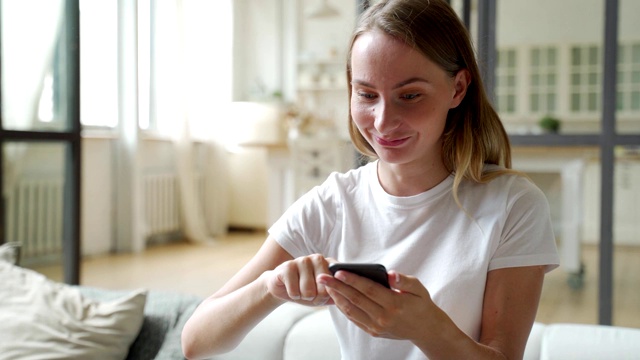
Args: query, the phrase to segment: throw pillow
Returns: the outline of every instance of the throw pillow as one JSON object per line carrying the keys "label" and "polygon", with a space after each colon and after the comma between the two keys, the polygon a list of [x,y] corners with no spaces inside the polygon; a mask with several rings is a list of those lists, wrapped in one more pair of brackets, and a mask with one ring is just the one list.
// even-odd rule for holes
{"label": "throw pillow", "polygon": [[16,242],[3,243],[5,244],[0,245],[0,261],[5,261],[18,266],[20,254],[20,244]]}
{"label": "throw pillow", "polygon": [[102,302],[84,297],[76,287],[52,281],[37,272],[15,266],[5,261],[0,261],[0,330],[0,360],[15,359],[125,359],[130,346],[139,332],[143,322],[146,291],[138,290],[114,301]]}

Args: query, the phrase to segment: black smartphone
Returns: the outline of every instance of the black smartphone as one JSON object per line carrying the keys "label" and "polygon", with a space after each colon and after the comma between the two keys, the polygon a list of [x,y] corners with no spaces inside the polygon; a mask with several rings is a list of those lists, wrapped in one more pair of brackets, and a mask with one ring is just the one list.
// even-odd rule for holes
{"label": "black smartphone", "polygon": [[334,263],[329,265],[329,269],[334,276],[336,272],[341,270],[350,272],[360,276],[362,276],[372,280],[388,288],[390,288],[388,280],[387,270],[384,266],[380,264],[362,263]]}

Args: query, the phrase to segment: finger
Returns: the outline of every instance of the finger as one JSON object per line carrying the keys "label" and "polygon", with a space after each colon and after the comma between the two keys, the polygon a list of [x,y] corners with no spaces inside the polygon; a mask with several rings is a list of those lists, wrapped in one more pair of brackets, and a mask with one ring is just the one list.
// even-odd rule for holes
{"label": "finger", "polygon": [[299,284],[300,282],[298,264],[294,261],[290,261],[287,263],[282,265],[283,268],[278,276],[280,278],[286,289],[288,297],[292,300],[299,300],[301,296]]}
{"label": "finger", "polygon": [[381,306],[378,302],[388,289],[373,281],[346,271],[339,271],[335,273],[333,278],[329,277],[321,277],[321,279],[326,285],[335,304],[340,306],[343,312],[352,316],[360,321],[366,321],[366,318],[376,317],[382,310]]}
{"label": "finger", "polygon": [[389,283],[392,289],[400,292],[405,293],[413,294],[420,297],[429,296],[429,294],[427,290],[421,282],[417,278],[410,276],[405,275],[398,272],[394,270],[390,270],[388,273]]}
{"label": "finger", "polygon": [[383,297],[388,291],[388,289],[382,285],[374,281],[347,271],[339,271],[334,274],[334,277],[351,288],[357,290],[354,292],[350,292],[344,293],[344,295],[357,302],[361,301],[360,297],[363,296],[379,305],[383,305]]}
{"label": "finger", "polygon": [[309,301],[313,301],[318,294],[316,280],[316,262],[321,261],[317,256],[308,256],[300,259],[298,267],[298,270],[300,278],[299,283],[301,295],[302,300]]}
{"label": "finger", "polygon": [[317,290],[316,298],[314,304],[322,305],[326,303],[331,299],[327,292],[324,284],[317,281],[318,276],[330,274],[329,267],[329,259],[327,259],[322,256],[318,256],[318,257],[314,259],[314,275],[315,275],[314,282],[316,286],[316,292]]}
{"label": "finger", "polygon": [[[327,286],[327,290],[333,302],[340,311],[352,322],[361,329],[370,335],[376,337],[383,336],[385,333],[383,329],[376,320],[380,315],[381,307],[376,312],[372,313],[366,310],[360,305],[352,301],[353,298],[349,298],[334,288]],[[339,287],[346,287],[349,285],[341,284],[335,284]],[[340,283],[340,280],[333,279],[333,282]],[[321,281],[324,281],[324,276]]]}
{"label": "finger", "polygon": [[[331,298],[332,301],[339,310],[349,319],[363,329],[367,328],[366,327],[363,322],[367,321],[370,317],[366,312],[356,305],[352,303],[350,299],[348,298],[342,293],[329,285],[327,285],[327,292]],[[335,282],[340,282],[336,280],[332,280]]]}

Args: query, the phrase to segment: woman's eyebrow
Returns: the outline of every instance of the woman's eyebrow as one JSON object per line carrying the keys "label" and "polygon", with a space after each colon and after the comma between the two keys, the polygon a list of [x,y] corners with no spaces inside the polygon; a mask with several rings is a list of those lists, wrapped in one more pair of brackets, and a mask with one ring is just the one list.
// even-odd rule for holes
{"label": "woman's eyebrow", "polygon": [[351,83],[352,85],[355,84],[373,88],[374,87],[373,84],[367,82],[362,80],[352,79]]}
{"label": "woman's eyebrow", "polygon": [[[393,88],[393,89],[397,89],[412,83],[418,82],[422,82],[429,83],[429,81],[423,78],[419,77],[413,77],[406,80],[400,82],[396,84]],[[352,79],[351,84],[355,84],[367,87],[374,88],[375,88],[375,86],[367,81],[355,79]]]}
{"label": "woman's eyebrow", "polygon": [[394,86],[394,89],[396,89],[412,83],[418,82],[422,82],[429,83],[429,81],[423,78],[417,77],[413,77],[406,80],[400,82]]}

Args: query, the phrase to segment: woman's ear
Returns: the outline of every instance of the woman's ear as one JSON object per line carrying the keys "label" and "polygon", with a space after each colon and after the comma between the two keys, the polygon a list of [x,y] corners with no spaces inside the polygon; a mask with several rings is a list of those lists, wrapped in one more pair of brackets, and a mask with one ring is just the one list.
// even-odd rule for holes
{"label": "woman's ear", "polygon": [[457,107],[461,103],[465,96],[468,88],[471,81],[471,77],[469,72],[466,68],[458,71],[453,80],[454,82],[454,89],[455,91],[452,100],[450,109]]}

